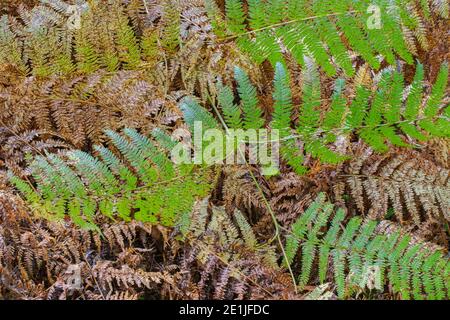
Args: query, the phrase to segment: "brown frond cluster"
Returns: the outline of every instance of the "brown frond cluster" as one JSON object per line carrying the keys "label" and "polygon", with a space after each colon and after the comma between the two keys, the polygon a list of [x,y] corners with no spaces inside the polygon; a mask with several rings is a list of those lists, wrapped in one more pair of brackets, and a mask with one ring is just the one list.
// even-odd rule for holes
{"label": "brown frond cluster", "polygon": [[[311,203],[319,192],[328,192],[332,180],[329,168],[312,174],[308,176],[299,176],[292,172],[287,171],[282,173],[278,176],[267,179],[262,176],[259,171],[251,167],[247,168],[237,167],[225,167],[222,172],[223,176],[216,191],[219,204],[223,204],[228,212],[233,212],[235,208],[247,213],[249,220],[253,225],[255,233],[261,236],[263,235],[267,241],[273,232],[273,222],[267,206],[274,212],[278,222],[285,227],[291,225],[304,211]],[[248,171],[251,169],[261,190],[258,189],[257,185]]]}
{"label": "brown frond cluster", "polygon": [[[65,22],[67,18],[58,11],[60,0],[55,0],[54,4],[42,3],[32,9],[21,6],[21,15],[5,17],[6,28],[15,41],[3,64],[0,54],[0,115],[1,125],[20,135],[32,130],[44,131],[59,137],[76,148],[89,149],[91,145],[103,142],[105,129],[117,130],[126,127],[138,128],[145,133],[157,126],[172,126],[180,122],[181,114],[176,105],[180,98],[188,94],[197,95],[205,101],[213,101],[216,96],[216,83],[219,79],[231,83],[234,65],[239,65],[248,70],[253,78],[260,78],[259,71],[237,48],[233,43],[219,44],[213,32],[202,1],[108,1],[101,1],[83,16],[81,29],[68,30]],[[65,35],[60,37],[49,33],[35,35],[32,23],[41,23],[51,30],[57,29]],[[118,43],[118,36],[123,36],[122,43]],[[68,52],[59,52],[62,46]],[[52,67],[59,68],[57,73]],[[52,19],[53,13],[58,19]],[[49,52],[40,52],[46,48]]]}
{"label": "brown frond cluster", "polygon": [[0,170],[11,170],[16,175],[22,177],[26,176],[29,174],[26,169],[27,164],[26,159],[38,155],[42,155],[47,152],[56,153],[60,150],[66,149],[70,147],[69,145],[61,141],[58,137],[54,137],[46,132],[41,130],[32,130],[17,134],[7,127],[0,127]]}
{"label": "brown frond cluster", "polygon": [[131,298],[146,295],[158,295],[164,291],[161,287],[174,285],[174,277],[167,271],[160,271],[155,259],[154,235],[159,233],[148,226],[136,222],[125,224],[106,224],[101,227],[103,235],[78,229],[70,223],[55,223],[32,219],[22,201],[12,194],[2,191],[0,197],[0,296],[4,298],[77,299],[84,299],[95,296],[110,300],[114,297]]}
{"label": "brown frond cluster", "polygon": [[374,219],[382,219],[390,213],[401,223],[411,221],[418,226],[427,221],[443,225],[450,221],[450,188],[449,171],[422,157],[416,151],[404,152],[394,152],[383,155],[374,154],[370,148],[361,150],[348,165],[344,165],[337,173],[338,182],[334,186],[336,200],[344,203],[353,202],[358,212],[365,214]]}
{"label": "brown frond cluster", "polygon": [[431,155],[433,159],[438,165],[443,167],[446,168],[450,168],[450,140],[445,138],[437,138],[428,142],[426,146],[427,152]]}
{"label": "brown frond cluster", "polygon": [[47,299],[56,300],[64,300],[72,298],[75,294],[74,285],[76,285],[76,279],[74,282],[74,273],[79,274],[86,282],[83,284],[85,288],[95,288],[98,290],[86,290],[84,298],[102,300],[137,300],[145,289],[154,290],[156,286],[164,282],[173,284],[173,277],[166,272],[146,272],[141,269],[136,270],[119,260],[117,263],[105,260],[96,262],[92,267],[85,262],[70,265],[66,271],[49,289]]}
{"label": "brown frond cluster", "polygon": [[0,15],[4,14],[8,14],[17,15],[17,11],[20,6],[25,6],[29,8],[31,8],[37,4],[39,0],[0,0]]}
{"label": "brown frond cluster", "polygon": [[224,207],[208,206],[208,198],[197,204],[189,217],[190,222],[186,234],[186,246],[180,263],[183,276],[180,281],[180,288],[191,299],[291,299],[296,297],[289,274],[287,274],[277,265],[275,252],[273,247],[268,245],[259,245],[252,229],[238,210],[231,216],[226,212]]}
{"label": "brown frond cluster", "polygon": [[126,127],[142,128],[149,132],[156,126],[173,125],[179,119],[181,114],[176,105],[176,93],[168,96],[150,82],[142,71],[121,71],[112,75],[104,71],[99,71],[88,76],[57,77],[47,80],[41,80],[31,77],[26,79],[17,86],[0,88],[0,119],[3,126],[20,134],[28,130],[38,130],[52,133],[78,148],[84,148],[103,142],[105,129],[117,130]]}
{"label": "brown frond cluster", "polygon": [[275,181],[271,181],[271,185],[272,197],[270,201],[272,207],[276,213],[278,221],[285,226],[289,225],[307,208],[314,198],[317,192],[317,186],[312,181],[299,176],[292,172],[283,174]]}
{"label": "brown frond cluster", "polygon": [[[223,182],[222,189],[224,204],[228,211],[232,212],[235,207],[248,212],[261,210],[265,210],[266,206],[264,202],[264,197],[258,189],[253,179],[248,170],[252,170],[255,176],[260,178],[258,171],[252,168],[228,167],[223,170],[224,177]],[[269,190],[263,186],[263,193],[268,194]],[[261,178],[260,181],[264,181]]]}

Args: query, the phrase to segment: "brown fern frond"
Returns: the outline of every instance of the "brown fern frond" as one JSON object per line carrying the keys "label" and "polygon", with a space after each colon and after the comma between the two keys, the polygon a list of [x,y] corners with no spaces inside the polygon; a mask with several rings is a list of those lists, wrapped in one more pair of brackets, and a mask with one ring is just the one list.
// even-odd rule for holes
{"label": "brown fern frond", "polygon": [[119,224],[104,224],[101,228],[104,238],[99,234],[77,228],[70,222],[58,223],[32,218],[22,200],[10,193],[2,191],[0,197],[0,296],[26,298],[55,299],[74,299],[99,296],[103,299],[117,295],[141,296],[148,293],[157,294],[165,292],[160,289],[165,286],[176,288],[174,278],[177,272],[170,268],[164,271],[158,262],[155,250],[156,239],[152,228],[141,223]]}
{"label": "brown fern frond", "polygon": [[255,299],[270,298],[274,299],[291,297],[295,296],[290,283],[286,281],[286,275],[278,266],[274,260],[275,253],[274,248],[269,245],[255,244],[256,238],[242,214],[234,214],[235,222],[231,216],[227,214],[224,207],[213,206],[208,211],[208,198],[195,207],[190,216],[194,220],[185,232],[186,245],[180,262],[182,274],[180,289],[191,298],[210,299]]}
{"label": "brown fern frond", "polygon": [[344,165],[337,173],[338,181],[334,187],[337,200],[345,202],[344,197],[351,198],[356,207],[358,212],[365,214],[374,219],[382,219],[391,212],[399,222],[403,223],[411,220],[415,225],[419,226],[425,221],[441,224],[446,224],[450,219],[449,213],[450,207],[450,188],[449,171],[420,156],[418,152],[413,151],[407,152],[394,152],[384,155],[374,155],[371,149],[364,149],[355,154],[355,158],[348,165]]}
{"label": "brown fern frond", "polygon": [[113,263],[109,261],[98,261],[92,268],[93,275],[97,280],[101,288],[107,292],[112,292],[115,286],[122,288],[128,289],[131,287],[135,287],[139,288],[144,287],[151,289],[154,284],[158,284],[164,281],[167,282],[172,282],[171,278],[168,274],[164,274],[160,272],[147,272],[140,270],[135,270],[123,264],[120,268],[114,267]]}
{"label": "brown fern frond", "polygon": [[272,197],[270,202],[277,215],[277,218],[280,223],[285,226],[290,225],[304,210],[312,201],[318,191],[317,189],[317,185],[312,181],[299,176],[292,172],[283,174],[278,179],[271,181]]}
{"label": "brown fern frond", "polygon": [[39,1],[37,0],[0,0],[0,15],[3,14],[9,14],[16,15],[17,13],[18,8],[20,5],[24,5],[29,8],[30,8],[36,5]]}
{"label": "brown fern frond", "polygon": [[34,132],[44,131],[61,138],[79,148],[86,148],[93,144],[101,143],[104,138],[104,129],[118,129],[126,127],[142,128],[147,133],[160,124],[173,125],[181,117],[181,113],[176,105],[176,100],[170,95],[166,95],[149,81],[141,71],[121,71],[111,77],[104,71],[99,71],[89,76],[59,77],[43,81],[29,77],[16,86],[0,89],[0,120],[11,130],[22,135],[28,130],[39,130]]}
{"label": "brown fern frond", "polygon": [[[260,175],[253,168],[247,169],[244,167],[226,167],[223,172],[224,176],[222,189],[224,204],[228,211],[231,212],[236,208],[250,212],[253,210],[265,211],[266,206],[264,202],[263,196],[257,188],[248,170],[254,170],[254,174]],[[262,191],[267,195],[270,191],[266,188]]]}

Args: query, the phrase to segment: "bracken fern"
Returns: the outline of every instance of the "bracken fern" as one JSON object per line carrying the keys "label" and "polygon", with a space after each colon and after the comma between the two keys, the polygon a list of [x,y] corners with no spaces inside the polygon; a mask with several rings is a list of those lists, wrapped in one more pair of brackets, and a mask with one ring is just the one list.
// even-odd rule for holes
{"label": "bracken fern", "polygon": [[384,235],[382,230],[385,223],[372,220],[363,220],[359,217],[352,218],[343,225],[345,218],[345,213],[343,209],[334,210],[332,205],[326,202],[324,194],[320,194],[311,206],[296,220],[287,236],[285,251],[288,257],[283,262],[291,264],[298,254],[301,265],[298,278],[300,287],[307,285],[313,278],[313,264],[318,263],[317,277],[320,283],[325,283],[331,274],[336,286],[338,297],[343,298],[348,296],[357,288],[364,288],[368,286],[368,282],[374,282],[377,289],[383,291],[386,284],[390,285],[394,294],[399,294],[402,299],[448,299],[450,283],[450,262],[439,249],[431,247],[425,242],[412,241],[411,236],[403,233],[398,230]]}
{"label": "bracken fern", "polygon": [[[279,130],[281,141],[281,154],[284,159],[298,174],[304,174],[308,169],[303,165],[305,153],[326,163],[335,164],[346,159],[346,155],[333,151],[329,147],[339,139],[355,133],[376,151],[385,152],[389,150],[389,145],[404,147],[412,147],[406,136],[419,142],[424,141],[432,137],[449,137],[450,128],[447,114],[449,110],[448,106],[443,105],[448,75],[448,64],[443,64],[429,96],[425,98],[423,78],[423,66],[418,63],[415,78],[408,91],[405,88],[403,75],[388,68],[380,73],[378,82],[373,90],[363,84],[357,86],[353,97],[344,97],[345,81],[342,79],[336,79],[334,91],[330,99],[328,110],[323,112],[319,77],[313,64],[303,71],[302,103],[297,107],[299,115],[294,131],[292,127],[296,123],[292,120],[294,112],[289,76],[282,64],[278,62],[275,71],[273,99],[274,99],[272,118],[270,128]],[[240,68],[236,68],[236,75],[240,104],[236,106],[232,89],[220,85],[218,102],[223,114],[227,127],[234,129],[260,129],[265,121],[255,88]],[[192,119],[186,117],[194,113],[205,114],[205,110],[197,104],[184,104],[186,123],[193,123]],[[208,123],[214,120],[208,117]],[[191,110],[188,114],[185,110]]]}
{"label": "bracken fern", "polygon": [[434,5],[430,6],[431,1],[404,0],[398,1],[379,0],[375,1],[329,0],[251,0],[247,1],[237,0],[227,0],[225,4],[226,8],[226,20],[221,22],[212,13],[211,18],[219,24],[218,35],[223,34],[223,29],[227,29],[228,35],[223,39],[235,39],[239,46],[258,63],[268,60],[274,65],[283,59],[284,53],[289,52],[300,65],[305,66],[305,57],[311,57],[329,75],[335,75],[337,70],[342,70],[348,75],[353,75],[354,70],[349,49],[355,52],[375,69],[381,67],[377,55],[381,55],[389,64],[395,64],[396,54],[410,64],[414,63],[413,55],[418,53],[415,38],[423,49],[427,49],[425,21],[429,20],[431,10],[444,18],[448,18],[448,3],[442,1],[439,6]]}
{"label": "bracken fern", "polygon": [[102,146],[95,146],[99,158],[78,150],[67,152],[67,159],[51,154],[36,157],[29,167],[37,187],[12,175],[11,180],[39,214],[50,219],[60,220],[68,215],[76,224],[86,228],[95,228],[95,214],[100,213],[114,220],[134,220],[172,226],[178,215],[189,210],[197,197],[206,195],[210,188],[210,171],[188,165],[175,166],[166,155],[164,149],[171,138],[161,131],[155,133],[155,142],[132,129],[124,129],[124,136],[111,131],[106,132],[114,146],[118,149],[123,160],[112,151]]}

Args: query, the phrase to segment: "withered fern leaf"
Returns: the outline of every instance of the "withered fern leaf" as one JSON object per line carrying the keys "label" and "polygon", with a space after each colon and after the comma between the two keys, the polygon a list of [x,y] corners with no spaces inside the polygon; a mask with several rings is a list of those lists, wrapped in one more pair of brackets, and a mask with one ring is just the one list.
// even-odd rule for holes
{"label": "withered fern leaf", "polygon": [[[443,249],[412,238],[410,234],[390,228],[386,230],[385,226],[387,222],[378,222],[374,220],[364,220],[360,217],[354,217],[344,224],[345,212],[342,208],[335,210],[332,205],[325,200],[325,194],[320,194],[313,204],[299,217],[291,227],[291,232],[287,234],[285,250],[288,256],[283,262],[291,264],[297,256],[300,262],[298,280],[300,287],[304,287],[314,279],[318,279],[319,283],[325,283],[331,277],[336,286],[337,293],[340,298],[348,297],[359,288],[364,288],[375,283],[374,288],[384,292],[385,285],[389,284],[394,294],[398,295],[403,299],[448,299],[450,279],[449,269],[450,261],[443,253]],[[316,262],[318,267],[313,269]]]}
{"label": "withered fern leaf", "polygon": [[[311,58],[330,76],[335,76],[341,69],[348,77],[354,74],[350,50],[363,58],[373,68],[378,69],[380,65],[379,55],[390,64],[395,64],[397,55],[411,65],[414,61],[413,56],[418,54],[418,47],[426,50],[428,46],[425,24],[432,14],[444,18],[448,18],[448,3],[444,1],[418,0],[395,1],[381,0],[376,1],[328,0],[278,0],[274,1],[258,0],[225,0],[226,15],[224,20],[217,19],[216,9],[210,12],[211,19],[216,22],[214,25],[222,39],[236,41],[240,47],[258,63],[268,60],[275,66],[287,52],[302,66],[306,66],[305,57]],[[227,34],[223,35],[225,29]]]}
{"label": "withered fern leaf", "polygon": [[123,136],[113,131],[105,132],[118,152],[116,153],[102,146],[95,146],[98,158],[79,150],[67,151],[65,158],[54,154],[36,157],[29,167],[36,186],[11,174],[11,180],[29,202],[37,214],[52,220],[59,220],[68,217],[83,228],[97,229],[95,222],[97,213],[108,217],[113,221],[120,220],[129,221],[136,220],[169,226],[173,225],[179,214],[190,210],[195,200],[207,194],[213,181],[210,169],[187,164],[174,165],[166,154],[164,140],[160,133],[155,136],[155,140],[150,139],[133,129],[126,128]]}

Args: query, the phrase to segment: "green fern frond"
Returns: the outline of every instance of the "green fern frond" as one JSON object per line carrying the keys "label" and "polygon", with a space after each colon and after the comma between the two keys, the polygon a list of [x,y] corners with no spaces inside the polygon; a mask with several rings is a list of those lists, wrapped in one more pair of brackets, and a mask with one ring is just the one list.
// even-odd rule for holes
{"label": "green fern frond", "polygon": [[250,248],[256,250],[258,243],[255,235],[251,227],[244,216],[243,215],[239,210],[235,210],[234,215],[234,217],[244,240],[246,245]]}
{"label": "green fern frond", "polygon": [[[309,58],[304,62],[307,67],[302,72],[302,101],[299,107],[298,124],[294,131],[291,119],[294,112],[289,76],[282,63],[277,63],[275,70],[273,100],[274,101],[272,119],[269,125],[270,129],[279,131],[281,157],[299,174],[304,174],[307,170],[303,163],[305,153],[326,163],[335,164],[342,162],[349,157],[331,149],[330,144],[337,143],[337,138],[355,134],[378,152],[386,152],[390,146],[411,147],[405,140],[411,138],[423,141],[431,137],[439,137],[448,135],[448,116],[449,108],[441,108],[448,74],[447,64],[443,65],[428,100],[424,92],[423,83],[423,66],[418,63],[415,77],[409,88],[405,88],[403,75],[389,68],[385,69],[378,75],[374,92],[363,85],[358,85],[352,96],[345,96],[345,80],[337,79],[331,99],[322,99],[320,80],[316,66]],[[245,73],[236,67],[236,76],[240,106],[235,104],[231,88],[219,85],[219,102],[228,128],[260,129],[264,124],[256,90]],[[190,98],[181,104],[186,123],[192,128],[194,121],[201,121],[206,127],[219,128],[218,124],[210,114]],[[325,100],[330,100],[328,110],[323,110],[322,105]],[[425,99],[426,107],[422,114],[422,104]]]}
{"label": "green fern frond", "polygon": [[229,128],[235,129],[239,129],[243,126],[241,118],[241,111],[239,107],[234,103],[234,96],[232,90],[228,87],[219,86],[218,102],[222,109],[226,123]]}
{"label": "green fern frond", "polygon": [[117,32],[117,41],[119,52],[119,56],[121,61],[124,65],[125,69],[137,69],[141,62],[141,53],[139,44],[134,32],[131,26],[129,26],[129,22],[126,16],[118,14],[119,18]]}
{"label": "green fern frond", "polygon": [[[399,231],[391,234],[381,234],[377,231],[379,222],[370,220],[364,222],[358,217],[351,218],[343,227],[342,225],[345,215],[340,209],[335,213],[330,225],[327,226],[333,211],[333,206],[326,202],[324,195],[320,194],[310,207],[297,219],[291,227],[291,231],[287,236],[285,250],[287,257],[287,262],[292,265],[296,256],[300,255],[301,267],[299,272],[300,288],[312,282],[311,273],[316,253],[319,252],[319,279],[322,284],[327,280],[328,272],[332,273],[338,295],[341,299],[347,297],[351,294],[354,287],[364,289],[371,276],[372,281],[379,282],[377,289],[382,291],[385,284],[389,284],[395,293],[400,294],[404,299],[422,297],[429,299],[446,299],[449,295],[446,285],[450,279],[445,267],[449,262],[442,252],[435,250],[430,251],[424,248],[425,243],[413,243],[409,234],[401,235]],[[375,270],[375,274],[370,274],[369,270]]]}
{"label": "green fern frond", "polygon": [[[404,116],[406,120],[411,121],[415,121],[419,115],[420,108],[422,100],[422,96],[424,72],[422,64],[418,63],[416,69],[416,71],[413,82],[410,87],[410,91],[406,101],[405,112]],[[426,140],[426,138],[412,123],[406,122],[399,125],[404,133],[409,135],[414,138],[420,141]]]}
{"label": "green fern frond", "polygon": [[449,70],[448,63],[444,63],[441,67],[436,80],[432,88],[431,94],[426,104],[424,109],[424,113],[425,119],[419,122],[420,127],[425,130],[432,135],[443,137],[450,137],[450,127],[448,118],[446,119],[439,119],[434,122],[433,120],[438,114],[441,106],[441,102],[445,94],[447,88],[448,76]]}
{"label": "green fern frond", "polygon": [[194,129],[195,122],[200,122],[204,130],[209,129],[215,129],[220,128],[218,123],[214,117],[208,111],[202,107],[193,99],[188,96],[181,101],[180,108],[182,110],[186,124],[190,127],[192,133]]}
{"label": "green fern frond", "polygon": [[241,102],[241,107],[243,112],[244,120],[243,125],[245,129],[258,129],[262,127],[264,123],[264,119],[262,117],[262,111],[259,107],[259,102],[257,96],[256,88],[252,84],[246,73],[240,68],[236,67],[235,70],[235,78],[238,84],[238,88],[237,88]]}
{"label": "green fern frond", "polygon": [[271,128],[276,129],[280,131],[280,138],[287,138],[290,134],[291,120],[291,116],[293,108],[292,101],[292,96],[290,88],[290,83],[289,78],[284,68],[280,62],[276,66],[274,80],[274,91],[273,95],[274,103],[273,109],[274,109],[272,116]]}
{"label": "green fern frond", "polygon": [[164,26],[162,40],[162,46],[170,52],[175,52],[177,48],[180,44],[180,23],[181,19],[180,6],[177,0],[163,0],[162,5],[164,10],[163,17],[162,16]]}
{"label": "green fern frond", "polygon": [[[75,223],[84,228],[96,229],[97,212],[113,220],[120,219],[127,221],[135,220],[168,226],[173,226],[179,214],[189,212],[197,197],[203,197],[209,192],[210,186],[209,170],[190,167],[190,171],[174,165],[152,140],[140,134],[136,130],[127,128],[123,136],[111,131],[106,133],[126,161],[122,160],[112,151],[100,145],[95,148],[100,157],[98,158],[79,150],[68,152],[67,158],[51,154],[36,157],[29,168],[37,188],[29,182],[10,175],[10,180],[33,206],[50,218],[58,220],[68,215]],[[156,142],[163,144],[168,137],[156,132]]]}

